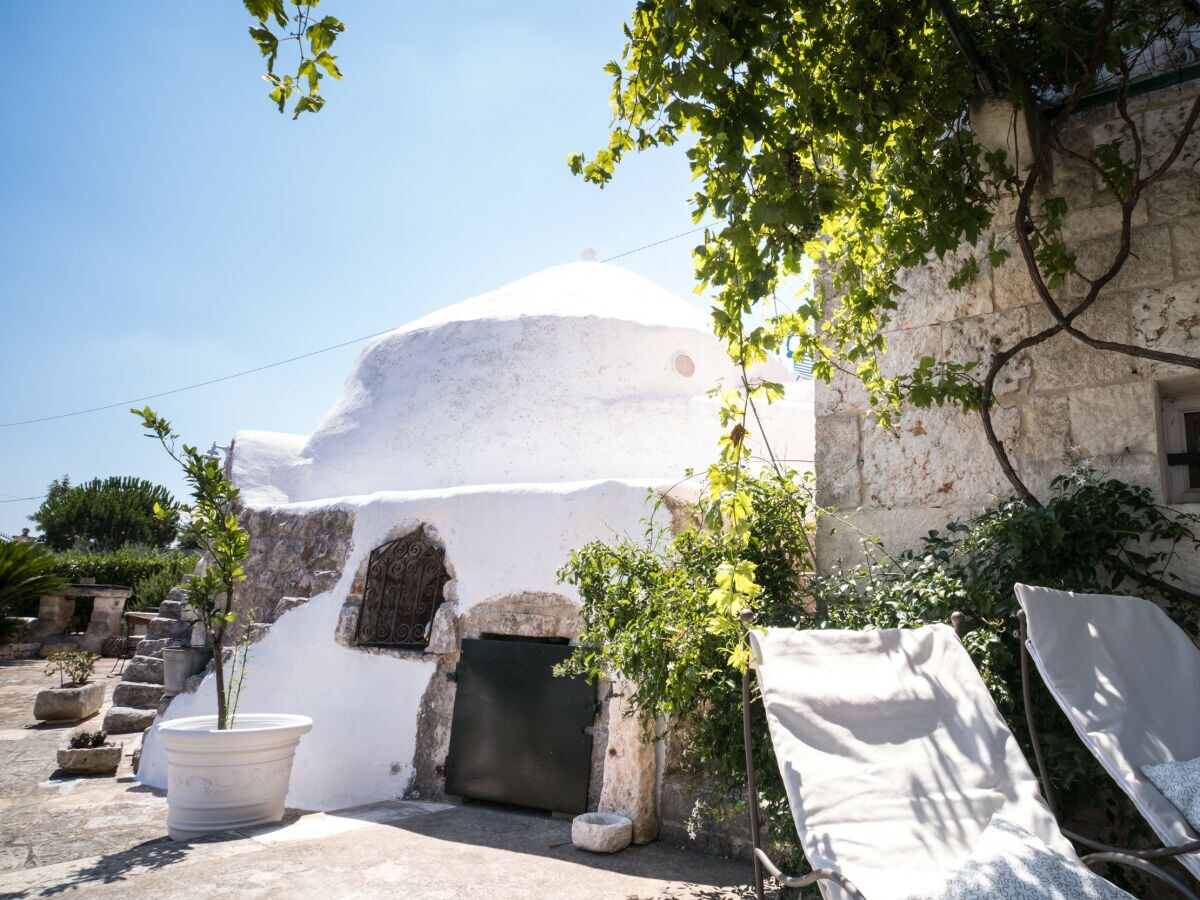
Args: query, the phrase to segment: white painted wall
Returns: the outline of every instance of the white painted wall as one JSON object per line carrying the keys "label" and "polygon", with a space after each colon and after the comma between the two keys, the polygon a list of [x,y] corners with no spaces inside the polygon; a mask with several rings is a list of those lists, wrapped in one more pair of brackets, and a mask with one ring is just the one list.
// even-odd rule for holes
{"label": "white painted wall", "polygon": [[[241,710],[299,713],[313,717],[314,729],[300,741],[287,804],[298,808],[327,810],[401,796],[411,780],[420,699],[434,669],[433,662],[347,649],[333,640],[341,607],[364,557],[394,528],[424,523],[446,547],[446,562],[452,576],[445,597],[458,600],[461,613],[484,600],[512,593],[546,591],[575,596],[568,586],[556,584],[555,574],[573,549],[616,533],[641,534],[648,488],[668,486],[631,480],[550,485],[520,485],[382,494],[338,502],[355,513],[354,544],[339,585],[282,616],[254,648],[241,702]],[[215,713],[215,678],[209,675],[197,693],[179,695],[162,719]],[[146,734],[138,779],[157,787],[166,787],[166,756],[155,736],[157,725]],[[322,504],[295,504],[289,510],[313,509]]]}

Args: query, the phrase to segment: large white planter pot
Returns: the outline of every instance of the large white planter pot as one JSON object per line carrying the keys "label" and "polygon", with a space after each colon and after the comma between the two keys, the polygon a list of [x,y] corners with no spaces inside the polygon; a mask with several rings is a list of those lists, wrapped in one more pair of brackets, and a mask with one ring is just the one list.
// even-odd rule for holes
{"label": "large white planter pot", "polygon": [[236,715],[234,729],[216,730],[216,716],[194,716],[169,721],[159,726],[157,735],[166,752],[168,768],[168,834],[174,840],[186,840],[208,833],[270,823],[282,819],[295,750],[301,736],[312,729],[312,719],[302,715],[243,713]]}

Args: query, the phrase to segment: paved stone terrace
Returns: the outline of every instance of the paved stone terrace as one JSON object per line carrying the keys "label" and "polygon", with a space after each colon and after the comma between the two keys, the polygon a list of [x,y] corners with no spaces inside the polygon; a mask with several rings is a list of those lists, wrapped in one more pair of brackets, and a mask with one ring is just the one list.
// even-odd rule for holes
{"label": "paved stone terrace", "polygon": [[[569,822],[525,812],[473,805],[389,802],[332,813],[291,812],[282,824],[246,832],[229,832],[185,844],[165,837],[165,795],[135,782],[128,758],[136,739],[124,735],[127,751],[116,777],[75,778],[56,775],[55,751],[73,728],[39,725],[32,718],[33,695],[48,684],[39,661],[0,662],[0,898],[72,896],[169,897],[335,897],[506,898],[706,898],[748,898],[749,863],[733,862],[657,844],[630,849],[610,857],[578,852],[570,843]],[[104,678],[112,661],[103,661],[95,676],[111,690],[119,680]],[[78,728],[99,729],[104,711]]]}

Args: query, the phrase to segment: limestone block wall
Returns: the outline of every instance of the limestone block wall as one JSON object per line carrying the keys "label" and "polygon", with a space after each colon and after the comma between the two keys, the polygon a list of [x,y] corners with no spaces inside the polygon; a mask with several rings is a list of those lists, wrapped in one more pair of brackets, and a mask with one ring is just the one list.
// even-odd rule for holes
{"label": "limestone block wall", "polygon": [[[948,409],[904,410],[892,432],[881,429],[868,416],[864,392],[853,378],[841,376],[816,388],[816,469],[820,503],[840,509],[844,519],[897,549],[915,545],[927,531],[1013,493],[988,446],[979,418]],[[1167,477],[1160,418],[1163,395],[1200,395],[1200,380],[1192,370],[1097,351],[1061,335],[1023,353],[1006,367],[998,384],[999,404],[993,422],[1024,482],[1042,499],[1070,450],[1116,477],[1151,488],[1162,501]],[[1200,350],[1200,140],[1194,136],[1168,176],[1147,192],[1133,220],[1132,254],[1123,271],[1078,323],[1096,337],[1195,354]],[[960,291],[949,290],[945,283],[962,255],[906,272],[903,295],[888,327],[883,363],[889,375],[911,369],[923,355],[954,361],[989,358],[992,350],[1048,326],[1052,320],[1036,296],[1016,247],[1003,268],[985,273]],[[1120,219],[1118,207],[1103,197],[1094,173],[1058,156],[1052,189],[1072,207],[1065,234],[1085,275],[1100,275],[1119,246]],[[1157,165],[1200,88],[1195,82],[1147,94],[1130,102],[1130,111],[1148,141],[1149,165]],[[1067,130],[1065,144],[1082,153],[1112,138],[1116,126],[1112,106],[1080,114]],[[827,518],[818,535],[818,560],[823,564],[860,553],[856,530]],[[1200,585],[1200,560],[1180,560],[1180,575],[1193,586]],[[1084,293],[1083,282],[1076,278],[1058,292],[1068,307]]]}

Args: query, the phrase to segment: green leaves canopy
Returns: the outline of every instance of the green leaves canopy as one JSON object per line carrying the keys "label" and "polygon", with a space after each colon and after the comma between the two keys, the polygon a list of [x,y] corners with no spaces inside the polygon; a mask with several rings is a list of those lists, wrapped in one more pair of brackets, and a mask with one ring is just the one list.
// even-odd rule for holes
{"label": "green leaves canopy", "polygon": [[133,477],[109,477],[75,485],[65,476],[52,482],[40,507],[30,518],[42,531],[42,541],[55,551],[78,549],[96,552],[112,552],[133,543],[159,549],[165,548],[175,540],[178,532],[178,516],[172,513],[158,518],[154,512],[156,505],[169,510],[174,508],[175,501],[167,489],[146,480]]}
{"label": "green leaves canopy", "polygon": [[[293,108],[293,120],[305,112],[319,112],[325,102],[319,91],[320,82],[327,74],[340,81],[342,75],[336,63],[337,57],[328,52],[337,38],[345,29],[344,23],[330,15],[317,20],[312,12],[321,0],[291,0],[287,4],[282,0],[243,0],[245,8],[260,24],[249,28],[250,35],[267,61],[267,72],[263,77],[272,86],[268,96],[282,114],[293,93],[300,92]],[[280,41],[296,41],[300,57],[295,76],[275,74]],[[281,30],[278,34],[272,30],[272,22]],[[306,43],[312,56],[306,54]],[[296,30],[288,32],[289,25]],[[301,88],[302,81],[307,90]]]}
{"label": "green leaves canopy", "polygon": [[[908,380],[883,378],[875,357],[885,348],[881,332],[896,304],[898,271],[981,239],[991,227],[999,199],[1017,186],[1017,173],[1001,151],[984,152],[970,129],[970,110],[989,91],[1019,106],[1056,101],[1091,83],[1102,66],[1118,72],[1133,50],[1151,44],[1168,26],[1197,21],[1196,9],[1174,2],[1063,0],[820,0],[767,0],[752,4],[726,0],[643,0],[633,12],[622,60],[608,64],[615,117],[609,143],[589,159],[574,153],[567,162],[584,179],[604,185],[627,152],[689,140],[688,156],[698,188],[692,202],[696,222],[711,215],[721,221],[695,250],[698,281],[719,295],[714,321],[735,359],[752,362],[775,350],[789,333],[802,337],[799,352],[813,354],[815,376],[828,380],[838,365],[861,379],[883,417],[900,399],[978,407],[982,393],[968,366],[939,366],[918,376],[919,393],[910,396]],[[1035,252],[1051,288],[1075,267],[1057,232],[1063,209],[1032,210],[1043,227],[1034,234]],[[799,275],[806,288],[793,308],[770,314],[768,327],[746,333],[743,317],[775,296],[783,278]],[[1010,251],[992,242],[983,256],[991,266],[1001,263]],[[979,271],[972,257],[959,277],[964,282]]]}

